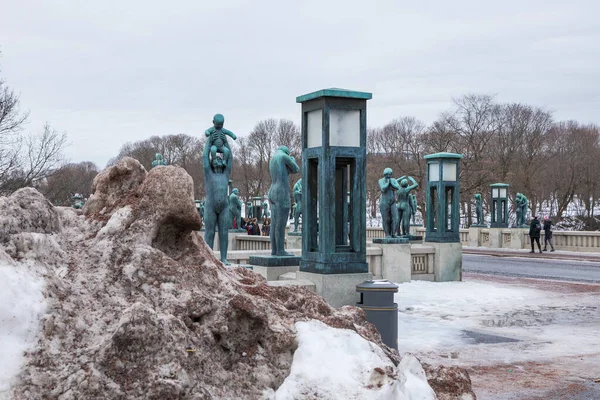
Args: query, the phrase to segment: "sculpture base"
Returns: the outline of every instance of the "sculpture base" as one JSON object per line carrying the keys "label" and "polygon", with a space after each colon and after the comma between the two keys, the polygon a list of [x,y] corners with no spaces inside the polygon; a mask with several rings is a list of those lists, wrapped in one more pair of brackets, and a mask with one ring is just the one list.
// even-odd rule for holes
{"label": "sculpture base", "polygon": [[246,229],[239,228],[235,229],[231,228],[229,230],[230,233],[245,233],[247,232]]}
{"label": "sculpture base", "polygon": [[412,235],[408,235],[407,237],[409,240],[410,241],[423,241],[423,236]]}
{"label": "sculpture base", "polygon": [[410,224],[411,227],[423,227],[423,224]]}
{"label": "sculpture base", "polygon": [[471,224],[470,227],[477,228],[485,228],[488,227],[484,224]]}
{"label": "sculpture base", "polygon": [[340,307],[346,305],[350,305],[355,306],[360,299],[360,295],[356,291],[356,285],[373,278],[372,273],[354,273],[332,274],[323,274],[299,271],[296,275],[297,280],[307,280],[313,282],[317,293],[325,299],[330,306],[335,307]]}
{"label": "sculpture base", "polygon": [[302,232],[289,232],[288,235],[291,236],[300,236],[300,237],[302,236]]}
{"label": "sculpture base", "polygon": [[373,243],[382,244],[408,244],[409,242],[409,238],[407,237],[398,237],[394,238],[373,238]]}
{"label": "sculpture base", "polygon": [[297,266],[301,265],[300,264],[301,257],[292,255],[290,256],[282,256],[264,255],[266,256],[258,255],[254,256],[249,256],[249,264],[256,266],[269,267]]}

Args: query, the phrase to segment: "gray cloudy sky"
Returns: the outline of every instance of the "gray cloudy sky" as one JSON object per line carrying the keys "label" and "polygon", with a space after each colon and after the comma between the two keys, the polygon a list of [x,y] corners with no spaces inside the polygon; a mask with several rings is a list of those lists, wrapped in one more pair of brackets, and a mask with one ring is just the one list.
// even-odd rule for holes
{"label": "gray cloudy sky", "polygon": [[451,98],[470,92],[498,94],[498,101],[523,102],[553,110],[556,118],[600,123],[600,3],[596,1],[558,0],[449,1],[349,0],[332,1],[150,0],[102,0],[98,1],[52,0],[0,0],[0,68],[7,83],[21,94],[22,107],[32,110],[28,129],[38,131],[46,120],[59,130],[68,132],[71,144],[67,152],[72,161],[91,160],[103,167],[124,142],[143,139],[154,134],[186,133],[199,135],[210,125],[213,113],[224,113],[228,129],[243,135],[249,132],[257,120],[272,117],[299,120],[300,108],[294,97],[322,88],[337,87],[373,92],[373,99],[368,104],[368,125],[379,126],[398,116],[414,115],[428,124],[450,106]]}

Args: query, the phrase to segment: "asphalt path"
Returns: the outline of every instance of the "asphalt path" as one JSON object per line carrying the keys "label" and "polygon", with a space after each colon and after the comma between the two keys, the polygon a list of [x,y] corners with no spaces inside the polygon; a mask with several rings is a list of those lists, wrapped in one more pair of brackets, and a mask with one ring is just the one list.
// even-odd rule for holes
{"label": "asphalt path", "polygon": [[498,257],[486,255],[463,254],[463,271],[486,274],[546,279],[581,282],[600,283],[600,262],[583,261],[575,260],[566,260],[535,258],[509,257]]}

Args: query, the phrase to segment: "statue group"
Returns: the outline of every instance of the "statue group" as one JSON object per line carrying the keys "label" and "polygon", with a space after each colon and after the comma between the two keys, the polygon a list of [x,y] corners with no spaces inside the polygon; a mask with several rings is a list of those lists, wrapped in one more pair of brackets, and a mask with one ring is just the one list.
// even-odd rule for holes
{"label": "statue group", "polygon": [[[241,222],[241,209],[243,204],[238,195],[239,191],[235,187],[228,196],[228,187],[233,161],[233,156],[226,138],[230,137],[235,140],[235,134],[223,128],[224,118],[222,114],[216,114],[213,119],[213,127],[206,130],[204,134],[208,137],[203,150],[203,161],[206,196],[201,210],[205,227],[205,241],[213,249],[215,234],[218,229],[220,255],[221,261],[227,266],[228,230],[233,227],[235,221],[239,229]],[[289,182],[289,175],[300,172],[299,167],[286,146],[279,146],[268,165],[272,182],[268,195],[270,206],[270,214],[266,203],[263,204],[263,220],[271,219],[271,255],[276,256],[292,256],[284,250],[285,230],[289,213],[291,208]],[[247,202],[246,207],[247,217],[252,217],[253,211],[252,202]]]}
{"label": "statue group", "polygon": [[[291,206],[289,184],[289,175],[297,173],[301,170],[294,158],[290,156],[289,149],[285,146],[280,146],[276,151],[269,164],[269,169],[272,182],[269,190],[268,197],[271,208],[271,229],[270,236],[272,256],[291,256],[293,255],[284,250],[285,230]],[[265,213],[269,212],[265,208]]]}
{"label": "statue group", "polygon": [[418,187],[418,183],[410,176],[403,176],[397,179],[392,177],[393,172],[391,168],[386,168],[383,173],[385,175],[379,181],[379,186],[381,191],[380,208],[385,238],[410,237],[410,232],[409,234],[411,215],[413,219],[417,209],[416,200],[416,194],[413,198],[409,192]]}
{"label": "statue group", "polygon": [[152,163],[152,168],[153,168],[160,165],[164,166],[168,164],[163,160],[163,157],[161,153],[156,153],[155,156],[155,158]]}
{"label": "statue group", "polygon": [[521,193],[517,193],[515,199],[515,206],[516,220],[515,227],[519,228],[524,227],[522,228],[526,228],[530,227],[526,224],[527,211],[528,205],[528,200],[526,196]]}
{"label": "statue group", "polygon": [[473,226],[477,226],[479,227],[483,226],[483,210],[482,197],[480,193],[475,193],[477,194],[474,194],[475,205],[476,215],[476,224]]}
{"label": "statue group", "polygon": [[293,194],[295,203],[293,208],[294,228],[294,233],[298,233],[299,221],[300,217],[302,214],[302,179],[299,179],[296,183],[293,188]]}
{"label": "statue group", "polygon": [[235,229],[241,229],[241,209],[243,204],[238,195],[239,190],[235,187],[229,197],[229,202],[230,218],[229,229]]}
{"label": "statue group", "polygon": [[216,114],[213,119],[213,127],[206,130],[206,134],[209,138],[205,144],[203,152],[203,161],[206,196],[204,206],[205,242],[213,249],[215,232],[218,227],[220,258],[225,265],[230,265],[227,260],[228,240],[228,229],[231,223],[230,206],[230,200],[228,194],[228,185],[232,167],[232,155],[225,137],[229,136],[235,139],[235,135],[229,131],[223,130],[224,118],[222,114]]}

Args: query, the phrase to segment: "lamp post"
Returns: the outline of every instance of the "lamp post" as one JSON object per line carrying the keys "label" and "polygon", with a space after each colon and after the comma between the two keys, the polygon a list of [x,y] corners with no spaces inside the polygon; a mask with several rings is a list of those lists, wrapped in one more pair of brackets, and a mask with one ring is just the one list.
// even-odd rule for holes
{"label": "lamp post", "polygon": [[262,216],[262,197],[254,197],[252,198],[253,210],[253,216],[259,221]]}
{"label": "lamp post", "polygon": [[[314,280],[319,293],[334,306],[356,303],[355,285],[367,279],[368,267],[366,260],[366,102],[373,97],[370,93],[333,88],[318,91],[297,97],[296,102],[302,104],[302,129],[303,225],[302,258],[300,265],[300,274],[308,274],[305,278]],[[356,281],[350,280],[351,284],[343,284],[341,274],[357,274]],[[348,207],[353,211],[347,218]]]}
{"label": "lamp post", "polygon": [[491,204],[491,228],[508,228],[508,194],[509,184],[501,183],[490,184]]}
{"label": "lamp post", "polygon": [[436,281],[462,281],[462,245],[460,239],[459,223],[460,217],[460,163],[463,155],[453,153],[437,153],[425,156],[427,164],[426,195],[426,234],[425,241],[435,249],[435,253],[433,269],[433,274]]}
{"label": "lamp post", "polygon": [[460,242],[459,226],[460,214],[460,160],[464,157],[460,154],[450,153],[438,153],[424,156],[427,163],[426,206],[427,214],[425,242]]}

